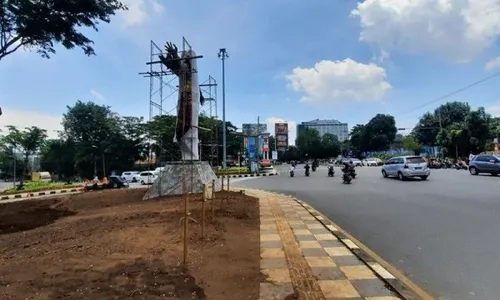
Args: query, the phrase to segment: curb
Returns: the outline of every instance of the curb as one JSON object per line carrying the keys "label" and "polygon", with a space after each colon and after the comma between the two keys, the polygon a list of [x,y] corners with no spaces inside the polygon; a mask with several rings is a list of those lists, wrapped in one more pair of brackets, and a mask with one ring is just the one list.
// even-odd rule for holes
{"label": "curb", "polygon": [[372,256],[362,249],[342,232],[337,227],[334,223],[318,211],[304,201],[300,200],[293,196],[280,193],[275,194],[280,194],[291,198],[303,207],[340,241],[384,282],[404,300],[419,300],[424,299],[407,286],[404,282],[400,280],[375,260]]}
{"label": "curb", "polygon": [[27,198],[40,196],[51,195],[62,194],[76,192],[81,191],[84,189],[82,188],[73,188],[71,189],[67,189],[55,190],[39,192],[30,193],[26,193],[10,195],[0,196],[0,202],[1,200],[20,199]]}
{"label": "curb", "polygon": [[229,177],[230,178],[238,178],[255,177],[260,177],[273,176],[277,176],[280,174],[278,173],[262,173],[258,174],[254,173],[252,174],[245,174],[227,175],[218,175],[217,178],[221,178],[221,176],[223,176],[227,178],[228,175]]}

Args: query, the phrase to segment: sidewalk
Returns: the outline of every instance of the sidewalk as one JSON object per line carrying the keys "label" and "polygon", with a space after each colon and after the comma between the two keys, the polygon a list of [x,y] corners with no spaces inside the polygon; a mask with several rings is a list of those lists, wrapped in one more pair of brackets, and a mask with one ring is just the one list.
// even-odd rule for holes
{"label": "sidewalk", "polygon": [[[371,262],[370,267],[356,257],[351,249],[358,248],[350,239],[339,240],[332,232],[336,232],[336,228],[331,225],[323,225],[320,221],[323,217],[311,213],[307,204],[287,196],[258,190],[246,189],[248,195],[258,197],[260,204],[261,236],[261,271],[267,278],[265,282],[261,283],[260,294],[260,300],[283,299],[289,300],[298,299],[310,300],[349,299],[384,300],[397,300],[401,298],[387,288],[386,284],[379,276],[390,280],[395,278],[378,264]],[[376,275],[373,270],[378,271]]]}

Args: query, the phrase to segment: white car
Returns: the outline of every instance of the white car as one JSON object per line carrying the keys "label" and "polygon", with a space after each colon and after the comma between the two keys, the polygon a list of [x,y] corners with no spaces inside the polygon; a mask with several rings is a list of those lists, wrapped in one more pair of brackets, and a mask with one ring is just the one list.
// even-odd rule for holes
{"label": "white car", "polygon": [[365,160],[365,164],[368,166],[374,166],[383,165],[383,163],[381,159],[377,158],[369,158]]}
{"label": "white car", "polygon": [[159,176],[159,173],[155,171],[145,171],[140,173],[140,177],[139,181],[142,185],[146,185],[153,184]]}
{"label": "white car", "polygon": [[121,176],[122,179],[127,182],[139,182],[140,180],[140,172],[136,171],[125,171],[127,172],[123,172]]}

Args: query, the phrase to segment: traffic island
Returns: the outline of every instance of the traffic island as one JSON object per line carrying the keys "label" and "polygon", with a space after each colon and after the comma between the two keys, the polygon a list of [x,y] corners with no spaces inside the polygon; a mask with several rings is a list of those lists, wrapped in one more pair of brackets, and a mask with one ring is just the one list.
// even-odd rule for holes
{"label": "traffic island", "polygon": [[[180,197],[161,197],[151,201],[142,201],[145,190],[128,189],[115,191],[111,193],[83,193],[61,198],[41,199],[0,204],[0,259],[4,272],[0,273],[1,299],[21,299],[32,298],[55,299],[63,298],[82,299],[258,299],[261,279],[259,250],[259,213],[258,200],[240,193],[222,192],[215,193],[215,199],[202,202],[203,197],[197,193],[189,196],[189,219],[187,253],[187,263],[183,265],[183,232],[184,200]],[[205,207],[205,220],[201,215]]]}

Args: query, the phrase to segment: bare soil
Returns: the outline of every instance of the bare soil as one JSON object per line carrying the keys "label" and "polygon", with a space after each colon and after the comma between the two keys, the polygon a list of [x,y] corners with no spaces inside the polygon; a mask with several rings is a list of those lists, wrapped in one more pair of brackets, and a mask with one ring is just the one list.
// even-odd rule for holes
{"label": "bare soil", "polygon": [[[28,200],[0,205],[0,299],[200,299],[258,299],[260,279],[259,215],[257,199],[237,193],[229,192],[216,193],[215,217],[211,219],[211,201],[206,202],[206,222],[205,237],[201,238],[201,195],[192,195],[188,201],[192,219],[189,223],[188,264],[183,266],[183,229],[184,201],[179,197],[165,197],[159,200],[142,201],[144,190],[130,190],[93,192],[65,197],[39,200]],[[226,199],[221,209],[220,199]]]}

